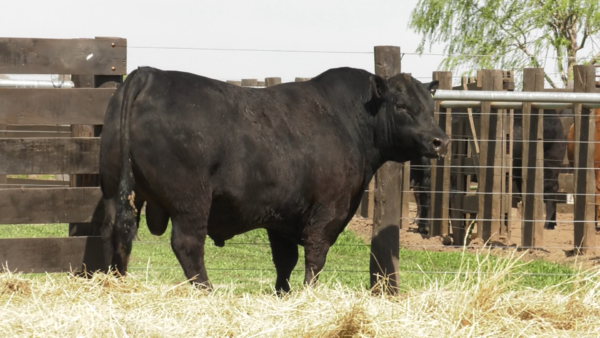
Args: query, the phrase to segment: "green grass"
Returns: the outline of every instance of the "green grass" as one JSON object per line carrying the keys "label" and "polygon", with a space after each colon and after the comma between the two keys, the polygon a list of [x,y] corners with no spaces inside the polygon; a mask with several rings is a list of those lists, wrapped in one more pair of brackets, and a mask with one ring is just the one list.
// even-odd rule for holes
{"label": "green grass", "polygon": [[[205,262],[211,282],[215,285],[233,284],[239,292],[271,291],[275,278],[275,272],[265,230],[256,230],[235,237],[222,248],[214,246],[211,240],[207,239]],[[399,258],[401,289],[418,289],[428,286],[433,280],[443,284],[453,279],[455,274],[450,273],[468,265],[472,271],[485,256],[458,252],[432,252],[401,249]],[[177,283],[185,281],[182,270],[170,247],[170,231],[159,238],[150,234],[143,219],[136,241],[134,242],[129,271],[140,278],[169,283]],[[329,252],[325,268],[320,277],[320,281],[335,281],[354,288],[369,286],[369,246],[351,232],[344,231]],[[540,288],[566,281],[574,270],[566,266],[544,261],[534,261],[515,268],[512,277],[523,277],[514,287],[521,288],[525,287]],[[67,237],[68,229],[67,224],[50,224],[48,225],[0,225],[0,237],[6,238],[27,237]],[[291,278],[292,287],[296,288],[302,285],[304,273],[304,261],[303,250],[299,247],[300,258]],[[489,260],[490,266],[495,264],[500,260],[492,255]]]}

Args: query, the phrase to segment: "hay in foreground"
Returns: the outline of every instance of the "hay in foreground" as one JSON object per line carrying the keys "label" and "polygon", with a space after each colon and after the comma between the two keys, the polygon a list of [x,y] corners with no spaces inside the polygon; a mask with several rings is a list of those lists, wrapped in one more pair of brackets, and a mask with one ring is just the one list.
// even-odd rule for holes
{"label": "hay in foreground", "polygon": [[451,276],[445,283],[433,278],[426,290],[416,290],[393,297],[382,295],[370,290],[351,290],[334,283],[294,291],[283,297],[263,293],[236,295],[232,286],[220,286],[210,294],[184,283],[176,285],[149,283],[134,275],[118,279],[110,275],[96,274],[90,279],[61,275],[49,275],[42,279],[27,279],[17,274],[7,273],[0,274],[0,331],[4,336],[85,337],[445,337],[498,336],[600,337],[600,279],[597,273],[580,273],[567,283],[538,290],[513,288],[515,280],[510,273],[520,262],[515,258],[501,260],[494,265],[484,257],[476,267],[463,267],[461,274]]}

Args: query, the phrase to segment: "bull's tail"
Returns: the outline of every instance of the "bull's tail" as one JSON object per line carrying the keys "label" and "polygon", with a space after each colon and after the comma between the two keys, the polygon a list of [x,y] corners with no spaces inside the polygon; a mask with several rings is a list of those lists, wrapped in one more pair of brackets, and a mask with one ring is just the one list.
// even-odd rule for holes
{"label": "bull's tail", "polygon": [[136,219],[137,210],[134,205],[134,182],[130,150],[130,123],[134,102],[146,83],[147,75],[136,68],[127,78],[124,84],[123,97],[121,102],[120,121],[120,143],[121,169],[118,190],[118,197],[115,224],[116,232],[123,242],[130,243],[137,232]]}

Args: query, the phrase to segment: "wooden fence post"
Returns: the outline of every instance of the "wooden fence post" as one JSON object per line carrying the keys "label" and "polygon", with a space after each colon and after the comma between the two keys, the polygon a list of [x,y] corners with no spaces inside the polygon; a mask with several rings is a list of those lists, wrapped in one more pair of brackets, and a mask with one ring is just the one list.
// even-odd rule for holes
{"label": "wooden fence post", "polygon": [[[575,146],[574,171],[575,197],[574,206],[574,241],[575,251],[579,253],[595,253],[595,190],[596,182],[594,169],[595,133],[595,118],[591,114],[592,110],[582,108],[581,104],[576,104],[573,109],[574,115]],[[574,92],[595,92],[595,69],[593,65],[579,65],[574,67]]]}
{"label": "wooden fence post", "polygon": [[[370,277],[371,287],[376,284],[379,276],[385,276],[389,278],[389,283],[387,287],[388,292],[396,294],[399,283],[399,269],[398,265],[399,249],[399,233],[401,217],[402,175],[402,165],[395,163],[387,162],[376,172],[375,203],[371,246],[370,269]],[[374,50],[375,64],[375,73],[380,76],[389,77],[400,73],[400,48],[393,46],[376,46]]]}
{"label": "wooden fence post", "polygon": [[[8,184],[7,183],[7,175],[1,174],[0,175],[0,186],[2,187],[7,187],[2,185]],[[7,127],[7,125],[5,124],[0,124],[0,138],[6,137],[5,136],[5,131]]]}
{"label": "wooden fence post", "polygon": [[257,86],[258,84],[258,80],[256,79],[242,79],[241,81],[241,85],[242,87],[253,86]]}
{"label": "wooden fence post", "polygon": [[[447,154],[443,159],[432,160],[431,173],[431,200],[430,213],[431,217],[430,226],[430,236],[440,236],[444,237],[448,235],[449,202],[450,176],[451,154]],[[434,116],[439,125],[447,134],[452,139],[452,128],[451,109],[441,109],[439,101],[435,101],[434,112]],[[433,73],[433,79],[439,81],[439,89],[448,90],[452,90],[452,72],[447,72],[437,71]]]}
{"label": "wooden fence post", "polygon": [[[71,77],[76,89],[77,88],[117,88],[118,85],[123,82],[123,74],[107,75],[82,75],[75,74]],[[104,220],[104,208],[103,201],[100,200],[90,223],[69,223],[69,236],[99,236],[101,227]],[[96,187],[100,185],[100,178],[98,174],[81,174],[70,176],[71,187]],[[102,129],[102,125],[72,125],[71,129],[72,137],[100,137]],[[96,37],[97,40],[112,40],[112,38]],[[125,44],[118,48],[126,48]]]}
{"label": "wooden fence post", "polygon": [[[543,157],[543,109],[532,110],[531,103],[523,103],[522,116],[522,189],[521,193],[523,205],[522,224],[522,241],[521,245],[525,247],[541,247],[543,244],[544,205],[543,198],[543,170],[544,166]],[[544,87],[544,70],[541,68],[525,68],[523,76],[523,92],[543,91]]]}
{"label": "wooden fence post", "polygon": [[268,77],[270,78],[265,78],[265,86],[268,87],[273,86],[279,84],[281,84],[281,78],[279,77]]}
{"label": "wooden fence post", "polygon": [[409,202],[411,197],[412,192],[410,189],[410,160],[402,164],[401,190],[401,200],[400,213],[401,217],[400,224],[400,229],[408,229],[411,220],[409,216],[410,208]]}
{"label": "wooden fence post", "polygon": [[[496,139],[503,134],[503,125],[502,110],[495,109],[491,109],[491,101],[481,102],[480,137],[480,157],[479,161],[480,165],[478,179],[478,192],[479,196],[478,215],[478,233],[484,241],[497,241],[499,238],[500,228],[503,221],[503,215],[501,206],[503,193],[501,190],[503,177],[501,165],[502,163],[502,142]],[[502,74],[501,70],[482,70],[480,74],[482,78],[482,90],[487,91],[503,91]]]}

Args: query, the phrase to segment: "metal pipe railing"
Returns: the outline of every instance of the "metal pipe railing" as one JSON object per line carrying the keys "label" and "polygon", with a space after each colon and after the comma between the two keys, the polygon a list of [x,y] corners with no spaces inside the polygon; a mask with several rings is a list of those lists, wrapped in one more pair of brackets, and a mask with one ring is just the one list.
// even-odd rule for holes
{"label": "metal pipe railing", "polygon": [[75,87],[73,81],[57,81],[55,82],[47,80],[22,80],[4,79],[0,79],[0,88],[56,88],[69,89]]}
{"label": "metal pipe railing", "polygon": [[434,96],[434,100],[471,101],[523,102],[544,102],[567,103],[575,103],[600,104],[600,93],[586,93],[542,92],[519,92],[497,91],[483,91],[437,90]]}
{"label": "metal pipe railing", "polygon": [[[439,105],[443,108],[479,108],[482,101],[441,101]],[[532,109],[572,109],[574,104],[573,103],[551,102],[531,102]],[[491,108],[496,109],[522,109],[523,102],[503,102],[491,101]],[[583,108],[600,108],[600,103],[586,103],[582,104]]]}

